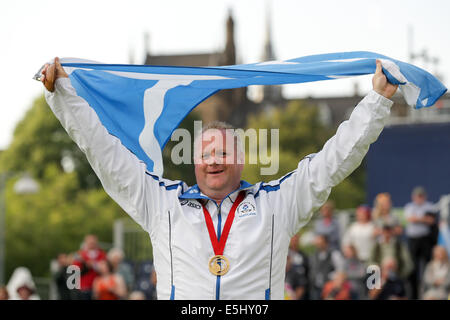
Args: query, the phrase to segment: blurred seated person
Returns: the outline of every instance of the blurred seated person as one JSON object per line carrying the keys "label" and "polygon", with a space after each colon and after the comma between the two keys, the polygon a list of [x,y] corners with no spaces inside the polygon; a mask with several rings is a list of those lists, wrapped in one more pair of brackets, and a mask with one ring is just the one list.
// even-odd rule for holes
{"label": "blurred seated person", "polygon": [[396,271],[401,279],[406,279],[410,275],[413,269],[413,263],[407,247],[405,245],[395,234],[395,226],[388,223],[385,223],[382,228],[382,233],[377,239],[374,246],[373,246],[369,261],[369,265],[376,265],[380,266],[386,258],[391,258],[395,260],[396,264]]}
{"label": "blurred seated person", "polygon": [[9,300],[9,294],[7,288],[4,286],[0,286],[0,300]]}
{"label": "blurred seated person", "polygon": [[35,288],[34,288],[27,284],[25,284],[17,288],[17,292],[19,297],[19,300],[31,300],[31,296],[35,293]]}
{"label": "blurred seated person", "polygon": [[423,293],[422,298],[429,300],[437,300],[446,299],[450,293],[450,263],[448,258],[447,253],[445,248],[441,246],[435,246],[433,249],[433,258],[426,266],[423,278]]}
{"label": "blurred seated person", "polygon": [[329,246],[331,249],[335,249],[340,250],[340,229],[339,224],[337,219],[333,216],[335,207],[333,200],[327,200],[324,205],[320,209],[320,213],[321,217],[315,222],[314,226],[314,230],[316,234],[326,235],[328,240]]}
{"label": "blurred seated person", "polygon": [[61,300],[72,300],[72,295],[71,291],[68,287],[67,282],[71,274],[67,272],[68,268],[72,262],[71,257],[72,256],[64,253],[60,253],[57,257],[58,268],[53,276],[56,286],[58,294],[58,298]]}
{"label": "blurred seated person", "polygon": [[293,262],[292,252],[289,252],[287,257],[286,270],[285,288],[289,293],[289,300],[305,300],[307,295],[308,284],[308,280],[305,267],[301,265],[295,265]]}
{"label": "blurred seated person", "polygon": [[150,276],[150,285],[149,296],[150,300],[157,300],[157,274],[154,267]]}
{"label": "blurred seated person", "polygon": [[285,282],[289,285],[289,287],[292,291],[291,299],[296,300],[304,300],[308,299],[308,259],[306,255],[298,248],[300,235],[297,234],[292,237],[290,242],[287,260],[286,269],[286,278]]}
{"label": "blurred seated person", "polygon": [[360,205],[356,210],[356,221],[351,224],[345,233],[342,241],[344,247],[349,245],[353,246],[356,251],[357,256],[362,262],[366,262],[369,260],[371,251],[375,241],[375,226],[371,220],[371,213],[370,208],[366,205]]}
{"label": "blurred seated person", "polygon": [[366,266],[363,262],[359,260],[357,256],[355,247],[351,245],[348,245],[343,248],[344,261],[343,264],[343,269],[346,272],[347,278],[351,285],[352,291],[355,296],[354,299],[364,299],[366,296],[366,285],[365,281],[367,276],[366,270]]}
{"label": "blurred seated person", "polygon": [[384,224],[388,224],[392,226],[394,235],[399,236],[403,234],[403,229],[398,218],[393,215],[391,211],[392,209],[392,202],[391,197],[389,193],[385,192],[386,193],[379,193],[376,197],[374,203],[374,207],[372,211],[372,220],[375,226],[375,236],[378,236],[382,234],[382,228]]}
{"label": "blurred seated person", "polygon": [[8,282],[7,288],[9,295],[9,300],[40,300],[34,280],[29,268],[20,266],[15,269]]}
{"label": "blurred seated person", "polygon": [[326,235],[319,234],[315,236],[314,242],[316,249],[310,258],[309,277],[311,299],[317,300],[321,299],[322,292],[324,285],[328,282],[335,271],[343,270],[343,258],[340,251],[330,248],[328,243],[328,239]]}
{"label": "blurred seated person", "polygon": [[146,298],[145,294],[141,291],[134,291],[129,294],[128,300],[146,300]]}
{"label": "blurred seated person", "polygon": [[405,300],[407,299],[406,295],[405,284],[404,280],[398,275],[397,269],[397,263],[395,259],[391,257],[387,257],[382,261],[381,274],[381,287],[372,289],[369,290],[369,297],[373,300]]}
{"label": "blurred seated person", "polygon": [[328,281],[325,285],[322,292],[322,300],[351,300],[355,297],[352,291],[352,287],[351,283],[347,279],[347,274],[343,271],[336,271],[333,275],[332,280]]}
{"label": "blurred seated person", "polygon": [[73,264],[79,267],[81,271],[80,284],[80,290],[74,290],[74,298],[78,300],[88,300],[92,299],[92,288],[94,280],[98,275],[97,268],[97,263],[106,259],[106,253],[100,248],[98,244],[98,240],[97,236],[91,234],[87,234],[84,239],[81,250],[79,250],[74,258]]}
{"label": "blurred seated person", "polygon": [[108,260],[111,264],[115,273],[120,274],[123,278],[126,284],[128,290],[132,289],[134,282],[134,270],[130,264],[124,262],[124,253],[121,249],[117,248],[113,248],[108,251],[107,256]]}
{"label": "blurred seated person", "polygon": [[93,282],[93,298],[99,300],[114,300],[125,299],[127,296],[127,290],[125,282],[123,278],[120,274],[114,273],[112,266],[109,261],[103,260],[98,262],[97,267],[99,275]]}

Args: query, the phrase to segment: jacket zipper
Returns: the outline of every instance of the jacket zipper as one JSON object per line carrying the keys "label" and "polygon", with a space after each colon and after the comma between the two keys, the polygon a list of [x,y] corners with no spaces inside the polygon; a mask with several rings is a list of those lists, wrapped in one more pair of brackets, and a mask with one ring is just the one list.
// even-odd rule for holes
{"label": "jacket zipper", "polygon": [[[222,205],[218,206],[218,216],[217,233],[217,239],[220,240],[221,232],[221,206]],[[217,275],[216,282],[216,300],[220,300],[220,281],[221,276],[219,275]]]}
{"label": "jacket zipper", "polygon": [[172,236],[171,217],[170,210],[168,210],[168,215],[169,235],[169,248],[170,258],[171,278],[171,291],[170,300],[174,300],[175,296],[175,289],[173,281],[173,263],[172,244]]}

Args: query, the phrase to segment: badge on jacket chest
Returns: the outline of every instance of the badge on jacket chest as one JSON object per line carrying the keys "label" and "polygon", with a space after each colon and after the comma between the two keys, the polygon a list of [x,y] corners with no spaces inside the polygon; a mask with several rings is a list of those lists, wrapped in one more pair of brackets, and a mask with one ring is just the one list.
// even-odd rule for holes
{"label": "badge on jacket chest", "polygon": [[238,217],[240,218],[248,216],[256,215],[256,209],[254,205],[250,202],[246,201],[244,202],[243,202],[238,206],[237,211]]}

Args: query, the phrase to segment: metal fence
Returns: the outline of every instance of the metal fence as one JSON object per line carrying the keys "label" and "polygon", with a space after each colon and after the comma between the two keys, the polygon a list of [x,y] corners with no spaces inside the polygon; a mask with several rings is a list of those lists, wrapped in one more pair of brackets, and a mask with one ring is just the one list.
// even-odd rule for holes
{"label": "metal fence", "polygon": [[36,290],[41,300],[53,300],[57,299],[57,295],[55,286],[54,282],[51,278],[35,277],[33,279],[36,286]]}
{"label": "metal fence", "polygon": [[153,257],[152,252],[152,247],[148,233],[143,230],[138,224],[129,218],[122,218],[114,221],[113,232],[113,239],[114,247],[122,249],[124,251],[125,259],[137,262],[148,260],[152,260]]}

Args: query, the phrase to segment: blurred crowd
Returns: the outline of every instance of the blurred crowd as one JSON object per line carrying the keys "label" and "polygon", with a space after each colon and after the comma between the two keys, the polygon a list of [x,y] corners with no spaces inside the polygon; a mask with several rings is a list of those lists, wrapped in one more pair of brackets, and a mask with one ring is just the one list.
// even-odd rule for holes
{"label": "blurred crowd", "polygon": [[[58,263],[58,268],[54,273],[54,277],[60,300],[152,300],[156,299],[156,274],[151,261],[145,261],[136,263],[126,260],[123,251],[118,248],[113,248],[106,252],[101,249],[98,244],[98,238],[94,235],[87,235],[84,240],[82,247],[76,254],[60,254],[57,259]],[[79,284],[75,283],[77,278],[73,277],[73,265],[80,271]]]}
{"label": "blurred crowd", "polygon": [[[378,193],[372,209],[366,205],[361,205],[356,209],[354,221],[343,229],[334,214],[334,203],[328,200],[320,209],[320,216],[312,224],[314,237],[313,246],[309,248],[300,245],[302,239],[299,233],[291,239],[286,266],[285,299],[296,300],[315,300],[326,299],[347,300],[426,299],[450,299],[450,265],[447,249],[438,244],[439,225],[439,212],[433,204],[427,201],[426,190],[417,186],[412,193],[412,201],[405,206],[404,211],[405,222],[401,222],[392,212],[392,200],[388,193]],[[53,279],[58,292],[58,298],[64,300],[156,300],[156,275],[152,261],[133,262],[127,259],[121,249],[113,248],[107,252],[101,249],[96,235],[86,235],[79,251],[69,254],[62,253],[58,255],[53,273]],[[39,299],[31,274],[27,268],[20,267],[16,269],[6,287],[0,287],[0,299]]]}
{"label": "blurred crowd", "polygon": [[299,234],[291,239],[286,269],[285,298],[297,300],[319,299],[354,300],[419,299],[436,300],[450,299],[450,266],[447,249],[438,244],[439,225],[439,212],[434,204],[428,202],[425,189],[417,186],[412,193],[412,201],[405,206],[404,213],[405,223],[401,223],[392,212],[392,200],[388,193],[378,193],[372,209],[366,205],[359,206],[356,210],[355,221],[343,230],[333,213],[334,205],[332,201],[326,202],[320,210],[320,216],[313,225],[314,239],[312,252],[307,253],[299,248]]}
{"label": "blurred crowd", "polygon": [[[67,254],[63,253],[59,254],[56,260],[56,265],[53,271],[53,278],[57,291],[58,299],[64,300],[156,300],[156,274],[151,261],[145,261],[137,263],[126,260],[123,251],[117,248],[112,248],[107,252],[100,248],[97,236],[90,234],[85,236],[81,249],[74,253]],[[5,299],[20,300],[39,299],[31,274],[27,268],[19,267],[14,272],[6,287],[0,287],[0,300]]]}

